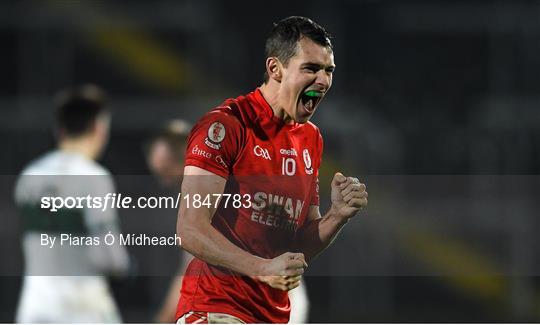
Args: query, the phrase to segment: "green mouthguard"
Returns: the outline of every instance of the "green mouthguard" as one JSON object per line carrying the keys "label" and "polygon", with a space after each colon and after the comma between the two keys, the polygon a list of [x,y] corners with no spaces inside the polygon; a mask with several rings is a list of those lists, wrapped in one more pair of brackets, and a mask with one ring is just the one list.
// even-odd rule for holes
{"label": "green mouthguard", "polygon": [[322,93],[312,90],[309,91],[304,94],[308,96],[311,97],[322,97]]}

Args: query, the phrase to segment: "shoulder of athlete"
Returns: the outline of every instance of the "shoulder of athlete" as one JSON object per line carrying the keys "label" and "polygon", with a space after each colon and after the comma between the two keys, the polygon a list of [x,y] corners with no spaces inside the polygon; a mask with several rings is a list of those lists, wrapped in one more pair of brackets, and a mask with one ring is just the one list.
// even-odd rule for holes
{"label": "shoulder of athlete", "polygon": [[217,142],[227,139],[231,140],[231,136],[241,143],[245,133],[245,123],[242,119],[241,115],[236,107],[225,102],[225,103],[214,108],[201,117],[192,130],[191,135],[203,133],[208,135],[209,140]]}
{"label": "shoulder of athlete", "polygon": [[320,129],[313,123],[309,121],[308,122],[304,124],[305,130],[305,132],[309,132],[314,134],[312,135],[318,140],[316,141],[322,143],[323,141],[322,135]]}
{"label": "shoulder of athlete", "polygon": [[242,116],[239,112],[238,108],[233,104],[226,102],[221,105],[214,108],[207,112],[199,121],[199,123],[204,121],[208,122],[215,121],[224,123],[228,126],[242,128],[245,122],[242,120]]}
{"label": "shoulder of athlete", "polygon": [[308,122],[304,124],[305,129],[304,132],[308,132],[310,134],[308,134],[310,138],[314,139],[313,145],[315,150],[318,154],[320,156],[322,156],[323,146],[324,148],[324,143],[322,135],[319,128],[313,123],[309,121]]}
{"label": "shoulder of athlete", "polygon": [[304,125],[306,128],[320,135],[321,133],[319,128],[313,122],[309,121],[304,124]]}

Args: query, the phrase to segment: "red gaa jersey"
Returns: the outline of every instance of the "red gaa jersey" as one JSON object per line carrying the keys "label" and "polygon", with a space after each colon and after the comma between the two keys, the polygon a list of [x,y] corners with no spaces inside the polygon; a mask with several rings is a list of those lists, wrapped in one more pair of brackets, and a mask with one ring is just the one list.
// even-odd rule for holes
{"label": "red gaa jersey", "polygon": [[[227,100],[220,106],[207,113],[193,128],[189,137],[186,155],[186,166],[196,166],[228,179],[224,193],[240,194],[242,206],[238,208],[233,207],[231,199],[226,207],[223,198],[212,220],[212,225],[235,245],[256,256],[271,259],[291,250],[296,234],[303,225],[311,205],[319,205],[318,184],[318,170],[320,166],[323,145],[321,135],[317,127],[310,122],[303,124],[284,124],[282,120],[274,116],[272,110],[258,89],[245,96]],[[224,268],[213,266],[195,257],[188,267],[183,282],[177,312],[177,319],[188,312],[212,312],[229,314],[249,323],[287,323],[289,319],[290,305],[287,292],[272,288],[266,284]]]}

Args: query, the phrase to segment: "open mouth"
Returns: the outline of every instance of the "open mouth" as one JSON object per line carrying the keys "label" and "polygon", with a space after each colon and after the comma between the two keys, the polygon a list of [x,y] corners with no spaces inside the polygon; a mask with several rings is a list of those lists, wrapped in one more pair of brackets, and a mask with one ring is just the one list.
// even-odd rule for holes
{"label": "open mouth", "polygon": [[319,91],[311,90],[304,92],[301,96],[301,100],[304,108],[307,112],[311,114],[314,110],[317,104],[321,99],[323,95],[323,93]]}

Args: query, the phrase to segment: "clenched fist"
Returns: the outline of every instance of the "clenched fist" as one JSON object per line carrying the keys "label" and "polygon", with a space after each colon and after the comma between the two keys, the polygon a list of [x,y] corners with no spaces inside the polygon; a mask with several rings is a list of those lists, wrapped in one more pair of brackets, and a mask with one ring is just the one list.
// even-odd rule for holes
{"label": "clenched fist", "polygon": [[291,290],[299,286],[302,274],[307,266],[303,253],[292,253],[288,252],[268,261],[261,269],[261,274],[254,277],[256,279],[267,284],[271,287],[285,291]]}
{"label": "clenched fist", "polygon": [[351,177],[346,177],[341,173],[338,172],[334,175],[331,186],[331,195],[332,209],[340,219],[348,219],[354,216],[359,211],[367,206],[368,200],[368,194],[366,191],[366,185],[360,182],[357,178]]}

